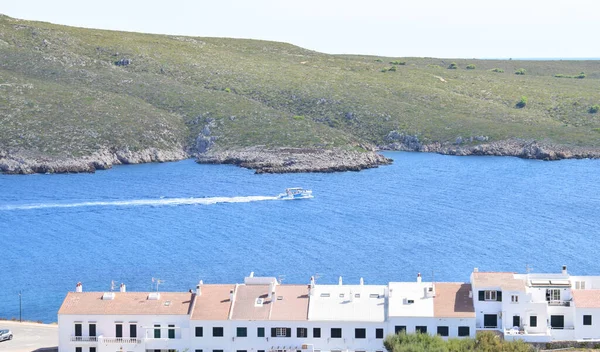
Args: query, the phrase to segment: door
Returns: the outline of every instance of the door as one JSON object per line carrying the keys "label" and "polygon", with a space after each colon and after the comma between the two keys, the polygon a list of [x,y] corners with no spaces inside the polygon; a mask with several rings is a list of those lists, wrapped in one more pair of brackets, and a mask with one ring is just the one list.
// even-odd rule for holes
{"label": "door", "polygon": [[551,327],[554,329],[563,329],[564,327],[564,316],[562,315],[551,315]]}
{"label": "door", "polygon": [[514,317],[513,315],[513,322],[512,326],[515,327],[520,327],[520,317],[519,315],[515,315]]}
{"label": "door", "polygon": [[495,314],[485,314],[484,317],[484,328],[497,328],[497,315]]}

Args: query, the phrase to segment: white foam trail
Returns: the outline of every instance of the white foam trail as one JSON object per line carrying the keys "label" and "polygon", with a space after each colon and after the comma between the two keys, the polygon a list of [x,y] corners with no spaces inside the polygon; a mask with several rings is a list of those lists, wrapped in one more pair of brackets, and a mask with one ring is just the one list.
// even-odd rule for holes
{"label": "white foam trail", "polygon": [[76,203],[47,203],[19,205],[10,205],[0,206],[0,210],[26,210],[35,209],[58,208],[93,207],[109,206],[121,206],[125,207],[140,206],[150,206],[189,205],[198,204],[207,205],[221,203],[243,203],[259,201],[273,200],[277,200],[277,197],[269,196],[241,196],[239,197],[220,197],[198,198],[172,198],[150,199],[133,200],[111,201],[82,202]]}

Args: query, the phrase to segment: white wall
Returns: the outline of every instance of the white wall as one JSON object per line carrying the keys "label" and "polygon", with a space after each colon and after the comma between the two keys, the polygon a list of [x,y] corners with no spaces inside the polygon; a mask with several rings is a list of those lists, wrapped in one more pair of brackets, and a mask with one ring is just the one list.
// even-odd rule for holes
{"label": "white wall", "polygon": [[[180,349],[187,347],[189,339],[189,317],[185,315],[122,315],[118,316],[112,315],[59,315],[58,319],[59,325],[59,352],[74,352],[76,347],[83,347],[84,351],[89,350],[89,346],[97,346],[97,352],[109,351],[113,352],[123,345],[125,351],[143,351],[147,349],[163,348]],[[130,338],[130,324],[134,322],[137,326],[137,339],[145,339],[145,343],[127,343],[105,342],[99,337],[108,338],[116,338],[116,331],[115,326],[116,322],[121,322],[123,326],[123,339]],[[98,342],[70,342],[71,338],[75,333],[75,322],[82,322],[82,337],[89,337],[89,324],[95,321]],[[153,330],[154,324],[161,324],[161,339],[154,339]],[[168,328],[170,324],[175,326],[175,339],[168,339]]]}
{"label": "white wall", "polygon": [[[578,340],[585,339],[600,339],[600,308],[577,308],[574,317],[575,332],[575,336]],[[583,325],[583,315],[592,315],[592,325]]]}

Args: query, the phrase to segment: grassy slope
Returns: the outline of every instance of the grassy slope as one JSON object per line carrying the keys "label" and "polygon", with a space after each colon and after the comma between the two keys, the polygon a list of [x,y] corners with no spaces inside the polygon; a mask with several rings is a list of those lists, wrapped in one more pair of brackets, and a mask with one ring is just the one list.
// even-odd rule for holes
{"label": "grassy slope", "polygon": [[[362,141],[381,144],[389,131],[395,130],[418,135],[423,141],[453,141],[459,136],[466,137],[484,135],[495,141],[513,137],[551,141],[562,145],[600,146],[600,114],[589,114],[589,106],[600,103],[600,61],[496,61],[405,58],[406,65],[397,67],[397,72],[380,72],[393,58],[378,58],[367,56],[345,56],[321,54],[286,44],[265,41],[167,36],[84,29],[0,17],[0,148],[22,148],[52,155],[82,155],[104,146],[116,148],[172,147],[181,144],[192,146],[197,135],[208,122],[220,148],[255,145],[308,147],[355,146]],[[554,78],[555,74],[575,74],[584,71],[585,79]],[[521,95],[528,96],[528,105],[522,109],[514,108]],[[123,57],[133,61],[129,66],[117,66],[113,63]],[[526,68],[527,74],[522,76],[512,73],[519,68]],[[458,63],[458,70],[446,70],[451,61]],[[464,69],[469,62],[477,65],[475,70]],[[504,69],[505,73],[489,72],[495,67]]]}

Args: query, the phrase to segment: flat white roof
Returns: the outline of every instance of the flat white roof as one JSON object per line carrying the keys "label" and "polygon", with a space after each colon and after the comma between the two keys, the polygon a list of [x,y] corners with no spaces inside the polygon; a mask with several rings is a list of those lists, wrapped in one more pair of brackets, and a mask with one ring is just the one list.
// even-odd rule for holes
{"label": "flat white roof", "polygon": [[432,286],[432,282],[424,282],[420,283],[416,282],[390,282],[389,285],[390,292],[389,297],[389,317],[434,317],[434,302],[433,295],[426,299],[425,292]]}
{"label": "flat white roof", "polygon": [[385,319],[385,308],[386,300],[385,298],[386,286],[380,285],[316,285],[309,295],[309,307],[308,320],[323,321],[352,321],[383,322]]}

